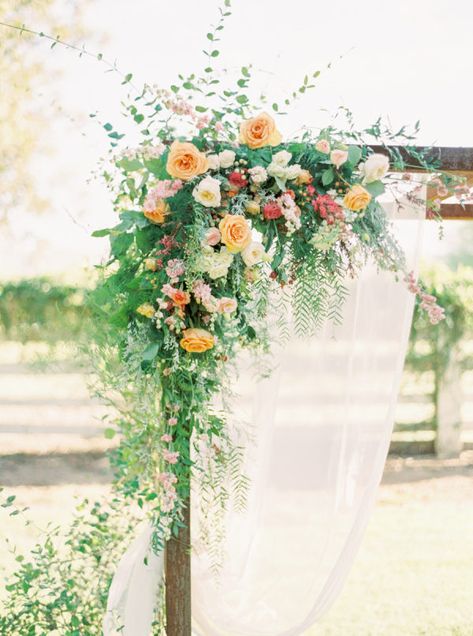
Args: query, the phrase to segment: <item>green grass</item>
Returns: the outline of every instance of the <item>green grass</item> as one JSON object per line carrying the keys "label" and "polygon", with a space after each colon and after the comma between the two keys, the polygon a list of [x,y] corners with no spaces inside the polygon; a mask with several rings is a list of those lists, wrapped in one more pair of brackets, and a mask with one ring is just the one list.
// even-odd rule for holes
{"label": "green grass", "polygon": [[[390,501],[385,500],[378,504],[370,523],[362,546],[343,593],[319,625],[307,632],[307,636],[473,636],[473,483],[470,476],[460,488],[470,490],[470,499],[455,496],[458,478],[435,480],[410,485],[406,492]],[[392,488],[384,486],[383,493]],[[452,490],[450,500],[449,483]]]}

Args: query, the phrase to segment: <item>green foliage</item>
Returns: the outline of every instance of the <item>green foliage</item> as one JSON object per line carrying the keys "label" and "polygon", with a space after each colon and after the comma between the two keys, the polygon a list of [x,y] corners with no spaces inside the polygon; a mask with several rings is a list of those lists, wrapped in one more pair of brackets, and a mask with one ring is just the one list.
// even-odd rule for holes
{"label": "green foliage", "polygon": [[462,368],[471,368],[473,364],[473,357],[468,347],[460,346],[473,338],[473,267],[460,266],[453,270],[444,265],[438,265],[423,272],[423,280],[427,293],[435,295],[445,311],[445,319],[436,325],[430,324],[420,306],[416,306],[406,362],[407,369],[417,374],[432,370],[434,374],[434,392],[432,397],[435,406],[438,387],[452,355],[455,354]]}
{"label": "green foliage", "polygon": [[61,341],[74,342],[86,330],[89,314],[85,304],[85,297],[86,291],[82,288],[74,286],[58,284],[47,278],[38,278],[20,280],[16,282],[10,282],[0,283],[0,338],[23,342],[39,340],[53,344]]}
{"label": "green foliage", "polygon": [[[134,533],[139,518],[132,514],[121,498],[115,497],[106,503],[84,501],[78,505],[74,520],[68,528],[59,528],[51,524],[44,530],[37,528],[38,542],[28,555],[20,554],[11,547],[16,563],[16,569],[7,581],[6,590],[8,594],[0,609],[0,634],[7,636],[100,636],[102,632],[102,623],[105,611],[109,585],[118,561]],[[30,525],[25,509],[15,508],[14,495],[3,498],[1,516],[23,515],[26,524]],[[154,634],[160,633],[156,626]]]}

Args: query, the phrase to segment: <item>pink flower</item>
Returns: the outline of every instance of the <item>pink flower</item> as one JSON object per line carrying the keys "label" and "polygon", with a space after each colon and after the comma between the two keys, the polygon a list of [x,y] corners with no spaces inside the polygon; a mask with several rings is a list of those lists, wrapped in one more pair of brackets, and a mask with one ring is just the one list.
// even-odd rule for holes
{"label": "pink flower", "polygon": [[168,261],[166,268],[166,273],[170,278],[175,279],[184,274],[185,270],[184,263],[181,259],[172,259]]}
{"label": "pink flower", "polygon": [[330,152],[330,144],[327,140],[323,139],[320,139],[315,145],[316,150],[317,150],[322,153],[327,154]]}
{"label": "pink flower", "polygon": [[163,449],[162,453],[163,455],[163,459],[168,463],[173,465],[177,463],[180,453],[177,451],[170,451],[167,449]]}
{"label": "pink flower", "polygon": [[209,302],[212,297],[211,287],[202,280],[198,280],[194,282],[192,291],[197,302],[205,304]]}
{"label": "pink flower", "polygon": [[220,122],[216,122],[215,126],[215,130],[218,132],[222,132],[224,129],[224,127],[222,123]]}
{"label": "pink flower", "polygon": [[312,206],[317,213],[330,224],[333,224],[336,220],[343,221],[344,219],[344,213],[342,208],[334,201],[330,195],[324,194],[316,197],[316,199],[312,200]]}
{"label": "pink flower", "polygon": [[163,434],[160,439],[161,439],[161,441],[165,443],[169,443],[172,442],[172,435],[168,434]]}
{"label": "pink flower", "polygon": [[217,312],[224,314],[230,314],[234,312],[237,308],[237,302],[235,299],[227,297],[220,297],[217,302]]}
{"label": "pink flower", "polygon": [[238,188],[242,188],[246,186],[248,184],[248,180],[246,179],[242,173],[236,171],[229,173],[228,178],[230,184]]}
{"label": "pink flower", "polygon": [[264,218],[268,220],[272,220],[280,218],[283,214],[281,207],[274,200],[265,204],[263,208],[263,214]]}
{"label": "pink flower", "polygon": [[337,168],[339,168],[347,161],[348,157],[348,152],[345,150],[337,149],[332,151],[330,155],[330,159],[333,165]]}
{"label": "pink flower", "polygon": [[178,422],[178,419],[176,417],[172,417],[168,419],[168,425],[171,426],[176,426]]}
{"label": "pink flower", "polygon": [[221,234],[218,228],[214,227],[208,229],[204,237],[204,244],[211,246],[215,246],[216,245],[220,242],[221,238]]}

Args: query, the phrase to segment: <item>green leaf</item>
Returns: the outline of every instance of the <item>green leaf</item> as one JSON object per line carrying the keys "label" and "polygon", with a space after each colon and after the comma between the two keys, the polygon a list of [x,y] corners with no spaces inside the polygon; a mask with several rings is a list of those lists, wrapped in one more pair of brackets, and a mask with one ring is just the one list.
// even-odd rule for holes
{"label": "green leaf", "polygon": [[155,359],[159,351],[160,347],[160,343],[156,342],[147,346],[144,352],[143,351],[142,360],[145,362],[150,362]]}
{"label": "green leaf", "polygon": [[379,196],[385,192],[385,187],[382,181],[374,181],[374,182],[367,184],[364,185],[365,189],[371,194],[371,196],[375,198]]}
{"label": "green leaf", "polygon": [[322,174],[322,185],[327,186],[333,182],[335,175],[332,167],[328,167]]}
{"label": "green leaf", "polygon": [[112,131],[113,129],[113,128],[112,124],[108,123],[107,123],[105,124],[104,124],[103,128],[107,131]]}
{"label": "green leaf", "polygon": [[237,102],[242,105],[247,103],[248,101],[248,97],[245,95],[238,95],[236,99]]}
{"label": "green leaf", "polygon": [[362,149],[357,146],[350,146],[348,149],[348,159],[349,163],[353,166],[356,166],[359,162],[361,158],[362,154]]}
{"label": "green leaf", "polygon": [[215,57],[214,58],[219,56],[220,54],[221,53],[217,50],[213,50],[211,53],[211,57]]}
{"label": "green leaf", "polygon": [[104,431],[104,436],[106,439],[110,439],[114,438],[117,432],[115,429],[111,428],[106,428]]}
{"label": "green leaf", "polygon": [[120,168],[127,172],[135,171],[141,169],[144,165],[137,159],[132,159],[124,158],[117,161],[116,165]]}
{"label": "green leaf", "polygon": [[272,109],[276,112],[280,111],[279,110],[279,107],[277,103],[273,103],[272,105]]}
{"label": "green leaf", "polygon": [[111,246],[111,251],[113,256],[119,258],[125,254],[133,241],[133,235],[129,233],[121,234],[115,236],[111,236],[110,240]]}
{"label": "green leaf", "polygon": [[246,67],[242,67],[241,70],[242,75],[247,78],[251,77],[250,76],[250,73],[248,68]]}
{"label": "green leaf", "polygon": [[91,236],[94,237],[104,237],[109,235],[111,230],[106,228],[104,229],[97,230],[93,232],[92,232]]}

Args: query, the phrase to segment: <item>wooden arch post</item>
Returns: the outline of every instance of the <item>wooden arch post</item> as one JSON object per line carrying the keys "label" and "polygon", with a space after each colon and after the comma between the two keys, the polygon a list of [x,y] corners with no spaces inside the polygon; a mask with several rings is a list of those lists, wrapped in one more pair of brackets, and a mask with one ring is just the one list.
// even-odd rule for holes
{"label": "wooden arch post", "polygon": [[[167,543],[165,558],[166,612],[167,627],[166,632],[167,636],[192,636],[191,605],[191,562],[190,549],[191,543],[190,528],[191,518],[189,497],[186,508],[184,520],[186,525],[181,531],[177,538],[173,538]],[[439,169],[450,172],[466,177],[468,185],[473,186],[473,147],[434,147],[430,152],[432,159],[437,159],[439,163]],[[441,203],[440,216],[446,220],[473,220],[473,202],[462,205],[456,202],[446,202]],[[413,161],[409,154],[403,147],[394,146],[415,170],[422,171],[422,166]],[[385,154],[389,154],[385,146],[371,146],[373,151]],[[417,146],[416,150],[427,150]]]}

